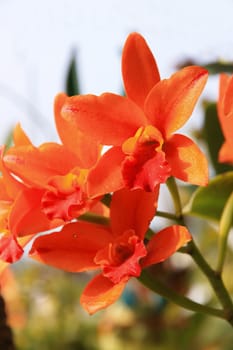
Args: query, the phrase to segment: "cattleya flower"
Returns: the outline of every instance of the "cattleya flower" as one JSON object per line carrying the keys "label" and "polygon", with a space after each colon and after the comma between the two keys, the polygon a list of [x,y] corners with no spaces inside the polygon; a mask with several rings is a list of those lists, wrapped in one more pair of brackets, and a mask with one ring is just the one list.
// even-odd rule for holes
{"label": "cattleya flower", "polygon": [[185,227],[176,225],[166,228],[154,235],[147,244],[145,237],[150,221],[154,216],[157,205],[158,189],[154,192],[146,192],[140,189],[134,190],[123,189],[113,193],[110,209],[110,220],[109,225],[103,225],[80,221],[69,223],[63,227],[61,231],[41,236],[34,241],[30,253],[31,257],[52,266],[72,272],[77,272],[93,270],[98,270],[101,272],[93,278],[83,291],[81,298],[81,305],[91,314],[110,305],[119,298],[126,284],[131,277],[138,277],[142,269],[166,259],[192,238]]}
{"label": "cattleya flower", "polygon": [[[40,209],[40,202],[38,201],[41,197],[41,192],[37,189],[28,187],[11,174],[5,165],[3,160],[4,152],[4,147],[1,147],[0,168],[1,172],[0,183],[0,259],[0,273],[7,263],[11,263],[20,259],[24,251],[23,248],[36,233],[53,228],[61,224],[61,221],[55,220],[49,221],[45,214]],[[17,146],[21,142],[28,142],[28,139],[18,124],[14,131],[14,141]]]}
{"label": "cattleya flower", "polygon": [[220,150],[219,155],[219,161],[223,163],[228,163],[233,164],[233,76],[229,76],[225,74],[220,74],[220,80],[219,95],[218,102],[217,106],[219,119],[221,126],[225,139],[225,141]]}
{"label": "cattleya flower", "polygon": [[[13,198],[8,194],[7,190],[6,179],[1,176],[0,179],[0,273],[5,266],[7,262],[13,262],[17,260],[21,257],[23,253],[23,249],[18,242],[16,237],[9,232],[9,223],[8,218],[14,202]],[[2,165],[1,168],[2,171]]]}
{"label": "cattleya flower", "polygon": [[[60,220],[60,224],[73,219],[89,210],[99,199],[92,200],[88,198],[86,188],[87,177],[89,169],[95,164],[98,158],[100,150],[100,146],[95,142],[81,132],[71,123],[60,117],[60,109],[68,97],[62,93],[55,101],[55,118],[57,130],[61,140],[62,144],[50,142],[42,144],[38,147],[34,146],[29,140],[25,134],[15,146],[9,149],[4,157],[4,161],[9,171],[21,179],[23,183],[38,192],[34,201],[41,213],[46,216],[49,221]],[[21,206],[21,199],[17,203]]]}
{"label": "cattleya flower", "polygon": [[[21,191],[23,191],[23,186],[8,174],[1,159],[0,166],[1,172],[2,174],[0,178],[0,274],[7,265],[20,259],[23,253],[23,246],[30,240],[31,236],[26,236],[22,238],[18,238],[11,230],[11,212],[14,210],[15,200]],[[22,206],[22,210],[24,213],[24,209]],[[1,151],[3,152],[3,148]]]}
{"label": "cattleya flower", "polygon": [[195,66],[186,67],[173,75],[168,79],[161,80],[155,60],[144,38],[139,33],[132,33],[127,39],[123,49],[122,62],[122,71],[126,97],[121,96],[111,93],[105,93],[99,96],[91,95],[81,95],[67,98],[61,108],[61,115],[66,121],[71,123],[84,133],[103,145],[112,146],[100,159],[90,172],[88,178],[88,188],[91,196],[96,196],[126,187],[132,189],[140,188],[149,191],[154,191],[159,184],[165,182],[169,176],[173,176],[193,184],[202,185],[207,184],[208,174],[207,160],[196,144],[189,138],[183,135],[173,133],[183,126],[191,114],[207,80],[207,71],[201,67]]}

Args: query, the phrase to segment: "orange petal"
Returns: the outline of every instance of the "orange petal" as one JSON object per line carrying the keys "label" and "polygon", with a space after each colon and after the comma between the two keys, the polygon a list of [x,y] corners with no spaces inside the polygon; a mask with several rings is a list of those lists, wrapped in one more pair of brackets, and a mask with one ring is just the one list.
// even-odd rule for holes
{"label": "orange petal", "polygon": [[171,174],[179,179],[192,184],[205,186],[208,182],[208,164],[207,160],[205,156],[199,148],[192,140],[185,136],[179,134],[175,134],[166,142],[164,150],[166,154],[166,158],[168,162],[171,167]]}
{"label": "orange petal", "polygon": [[103,155],[98,162],[95,168],[90,171],[87,182],[87,186],[88,192],[91,197],[96,197],[102,195],[106,193],[113,192],[120,189],[120,188],[124,187],[124,184],[121,172],[121,164],[125,156],[122,151],[120,147],[113,147],[105,153]]}
{"label": "orange petal", "polygon": [[155,234],[149,242],[147,248],[148,253],[146,257],[141,260],[141,264],[143,268],[144,268],[150,265],[158,263],[163,261],[169,257],[174,253],[181,247],[191,240],[192,238],[186,227],[177,225],[173,225],[162,230]]}
{"label": "orange petal", "polygon": [[12,234],[6,235],[3,234],[0,238],[0,259],[8,263],[13,263],[20,259],[21,258],[23,254],[23,250],[15,238]]}
{"label": "orange petal", "polygon": [[106,217],[107,219],[109,216],[109,208],[107,206],[102,203],[98,201],[98,202],[91,207],[90,213],[93,214],[94,214]]}
{"label": "orange petal", "polygon": [[146,192],[140,189],[134,190],[123,189],[114,193],[112,199],[110,209],[110,213],[112,230],[114,235],[120,235],[129,229],[133,229],[138,236],[143,239],[150,223],[150,222],[155,215],[156,210],[159,191],[159,185],[154,192]]}
{"label": "orange petal", "polygon": [[228,75],[224,73],[222,73],[221,75],[220,73],[219,80],[219,102],[222,102],[220,103],[221,105],[225,96],[226,91],[228,84],[231,79],[231,76]]}
{"label": "orange petal", "polygon": [[206,83],[208,73],[205,69],[195,66],[191,66],[183,69],[172,75],[170,79],[166,79],[159,82],[150,92],[145,102],[145,112],[152,124],[158,128],[164,136],[165,138],[175,131],[183,126],[192,113],[196,103]]}
{"label": "orange petal", "polygon": [[140,34],[136,33],[133,33],[128,36],[123,49],[122,58],[122,71],[125,89],[127,96],[134,101],[137,105],[143,109],[145,99],[149,92],[156,83],[160,81],[160,77],[156,62],[144,38]]}
{"label": "orange petal", "polygon": [[[4,186],[7,194],[11,199],[13,199],[17,196],[19,192],[25,188],[25,187],[22,183],[18,181],[11,175],[9,171],[5,165],[4,161],[1,158],[0,160],[0,167],[3,178],[2,179],[2,186]],[[3,199],[2,196],[1,199]],[[1,193],[1,189],[0,191]]]}
{"label": "orange petal", "polygon": [[227,141],[224,143],[223,144],[221,148],[220,147],[219,155],[218,160],[219,158],[219,162],[233,164],[233,148],[232,144]]}
{"label": "orange petal", "polygon": [[121,96],[109,93],[105,93],[100,96],[90,95],[82,95],[69,97],[63,107],[61,112],[63,117],[70,122],[78,126],[78,128],[89,136],[96,140],[105,145],[113,145],[117,146],[121,145],[124,140],[135,134],[138,128],[146,124],[147,122],[146,118],[142,110],[132,101],[126,97]]}
{"label": "orange petal", "polygon": [[[225,138],[231,149],[232,151],[233,145],[233,91],[233,76],[229,76],[225,74],[221,74],[220,76],[219,87],[219,95],[217,107],[218,107],[218,114],[222,130]],[[222,162],[224,162],[223,159]]]}
{"label": "orange petal", "polygon": [[62,142],[68,150],[76,154],[78,160],[77,163],[81,168],[89,168],[95,164],[98,158],[100,150],[100,146],[91,138],[86,135],[80,131],[75,123],[71,120],[67,120],[61,117],[61,110],[67,99],[67,95],[63,94],[59,94],[55,99],[54,109],[56,126],[59,136]]}
{"label": "orange petal", "polygon": [[233,111],[233,76],[229,77],[229,78],[227,82],[227,86],[225,91],[224,100],[224,114],[228,114]]}
{"label": "orange petal", "polygon": [[17,124],[14,129],[13,134],[13,138],[15,146],[32,145],[32,143],[28,136],[27,136],[25,132],[22,128],[20,124]]}
{"label": "orange petal", "polygon": [[98,311],[107,307],[114,303],[121,295],[123,291],[125,286],[124,281],[118,284],[114,284],[107,278],[101,275],[97,275],[96,277],[91,280],[84,290],[80,298],[80,302],[84,309],[91,315]]}
{"label": "orange petal", "polygon": [[1,178],[0,176],[0,200],[3,201],[10,201],[11,203],[11,198],[7,192],[5,183],[2,176]]}
{"label": "orange petal", "polygon": [[129,156],[125,158],[124,162],[122,164],[122,175],[124,180],[125,186],[131,189],[135,189],[139,188],[152,193],[157,186],[162,183],[165,183],[168,178],[171,174],[171,169],[166,159],[164,152],[155,152],[154,149],[146,146],[141,148],[139,152]]}
{"label": "orange petal", "polygon": [[14,202],[11,210],[9,216],[9,228],[12,233],[17,236],[23,236],[38,233],[43,231],[48,230],[62,224],[64,222],[60,220],[49,221],[45,214],[41,211],[41,199],[44,191],[39,189],[31,188],[32,189],[27,189],[19,193]]}
{"label": "orange petal", "polygon": [[49,178],[56,175],[64,175],[77,165],[77,157],[66,149],[64,146],[54,143],[46,143],[37,148],[33,146],[29,146],[13,147],[9,149],[4,157],[4,160],[8,168],[15,174],[21,178],[26,182],[31,185],[39,186],[43,186],[47,183]]}
{"label": "orange petal", "polygon": [[65,225],[60,232],[56,232],[38,237],[33,243],[33,245],[29,255],[34,259],[49,265],[71,272],[78,272],[98,268],[94,261],[94,258],[97,252],[110,242],[111,238],[111,234],[108,228],[85,222],[76,222]]}

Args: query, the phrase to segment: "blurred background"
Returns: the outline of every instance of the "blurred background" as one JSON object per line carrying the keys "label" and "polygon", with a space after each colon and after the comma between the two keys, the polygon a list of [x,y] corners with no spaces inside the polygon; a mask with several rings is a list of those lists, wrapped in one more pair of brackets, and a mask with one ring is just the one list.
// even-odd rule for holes
{"label": "blurred background", "polygon": [[[201,141],[201,131],[210,105],[203,107],[203,101],[216,100],[218,92],[218,73],[223,70],[222,66],[228,64],[227,72],[232,72],[233,52],[233,0],[216,1],[154,0],[98,0],[43,0],[39,1],[21,0],[0,0],[0,139],[1,144],[5,142],[15,123],[20,122],[35,144],[57,139],[53,118],[53,99],[59,91],[66,91],[71,64],[75,62],[76,76],[80,93],[90,93],[99,94],[106,91],[119,93],[123,91],[121,75],[121,51],[128,33],[138,31],[144,36],[156,58],[162,78],[169,77],[178,67],[188,62],[205,65],[213,71],[201,100],[186,128]],[[17,349],[22,350],[52,349],[65,350],[95,350],[146,349],[171,350],[175,349],[202,350],[233,349],[233,336],[230,327],[223,321],[189,313],[148,292],[136,281],[130,283],[121,301],[91,318],[79,307],[79,294],[91,276],[70,274],[24,260],[15,265],[11,272],[6,273],[6,282],[2,292],[6,301],[10,324],[13,328]],[[164,275],[167,283],[181,293],[187,293],[196,300],[202,302],[211,301],[211,295],[202,276],[195,272],[189,259],[175,258],[156,267],[153,273]],[[207,234],[199,240],[206,255],[214,261],[214,248],[217,238],[214,227],[194,221],[193,226],[197,232],[204,229]],[[232,288],[230,263],[226,268],[230,290]],[[233,253],[229,252],[228,262],[232,260]],[[201,145],[208,148],[208,142]],[[195,287],[190,288],[194,279]],[[184,198],[188,195],[184,190]]]}

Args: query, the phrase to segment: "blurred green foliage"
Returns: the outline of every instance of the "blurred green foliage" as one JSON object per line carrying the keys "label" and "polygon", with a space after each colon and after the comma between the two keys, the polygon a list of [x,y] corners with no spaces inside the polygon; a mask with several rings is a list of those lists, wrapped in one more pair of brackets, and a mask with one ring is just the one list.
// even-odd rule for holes
{"label": "blurred green foliage", "polygon": [[210,62],[206,63],[199,61],[198,61],[191,59],[186,59],[177,65],[178,70],[179,69],[189,65],[196,65],[201,66],[208,70],[210,75],[211,74],[214,75],[222,73],[227,73],[232,74],[233,72],[233,62],[226,62],[221,60],[217,61]]}
{"label": "blurred green foliage", "polygon": [[[49,350],[53,349],[60,350],[118,350],[122,349],[133,350],[150,350],[154,349],[163,350],[176,350],[178,345],[179,350],[202,350],[217,349],[228,350],[232,349],[233,339],[233,334],[230,327],[224,321],[202,315],[186,312],[173,304],[168,302],[159,307],[161,299],[146,290],[136,281],[129,285],[130,291],[138,296],[137,302],[130,306],[124,300],[124,296],[118,303],[95,315],[90,317],[81,308],[79,304],[79,297],[82,289],[89,279],[88,275],[67,273],[39,264],[31,263],[27,261],[19,264],[14,270],[20,289],[20,293],[26,316],[26,321],[24,325],[14,329],[17,350]],[[172,279],[174,288],[178,279],[177,270],[170,271],[163,266],[163,276],[176,277]],[[189,267],[188,272],[195,279],[195,283],[203,284],[202,293],[206,293],[204,284],[200,276],[193,275],[193,271]],[[180,281],[181,285],[188,282],[181,278]]]}

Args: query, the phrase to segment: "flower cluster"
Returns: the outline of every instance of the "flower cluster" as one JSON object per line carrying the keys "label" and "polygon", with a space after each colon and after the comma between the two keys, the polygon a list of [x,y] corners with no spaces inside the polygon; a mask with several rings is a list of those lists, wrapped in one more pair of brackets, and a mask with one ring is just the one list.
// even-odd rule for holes
{"label": "flower cluster", "polygon": [[[61,93],[55,98],[54,113],[57,130],[61,143],[47,142],[38,147],[33,144],[20,126],[16,126],[13,137],[14,145],[7,149],[1,148],[0,207],[0,257],[2,261],[2,267],[21,258],[25,244],[33,240],[29,256],[44,263],[68,271],[77,272],[94,270],[98,272],[85,289],[81,297],[81,304],[91,314],[111,304],[118,299],[130,277],[139,277],[142,269],[166,259],[189,241],[191,236],[186,227],[179,225],[169,226],[156,233],[151,231],[150,223],[156,214],[160,185],[172,177],[197,185],[206,185],[208,181],[208,165],[205,156],[196,144],[189,138],[177,132],[190,117],[207,80],[207,70],[197,66],[191,66],[181,69],[169,78],[161,80],[156,62],[144,38],[139,33],[131,33],[127,39],[122,52],[122,72],[125,91],[125,96],[109,93],[105,93],[99,96],[91,95],[81,95],[69,97]],[[232,160],[232,125],[230,121],[232,100],[229,96],[233,81],[223,75],[219,106],[220,117],[224,122],[224,130],[226,141],[221,152],[221,160]],[[84,220],[89,215],[106,219],[98,223]],[[107,194],[112,198],[108,207],[103,199]],[[53,232],[38,236],[34,235],[48,230]],[[108,150],[103,152],[104,146],[108,146]]]}

